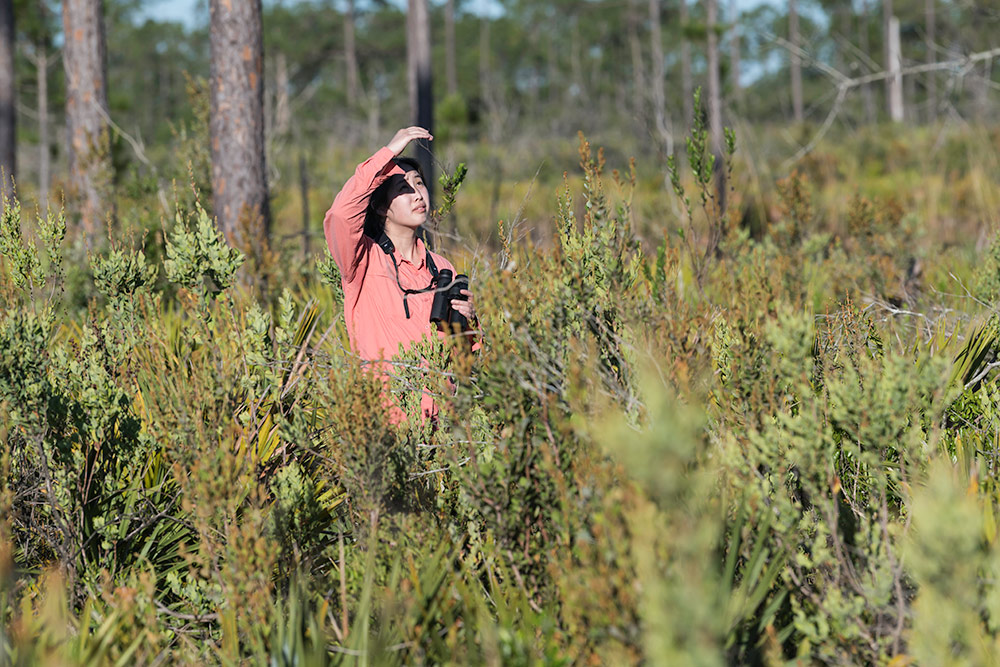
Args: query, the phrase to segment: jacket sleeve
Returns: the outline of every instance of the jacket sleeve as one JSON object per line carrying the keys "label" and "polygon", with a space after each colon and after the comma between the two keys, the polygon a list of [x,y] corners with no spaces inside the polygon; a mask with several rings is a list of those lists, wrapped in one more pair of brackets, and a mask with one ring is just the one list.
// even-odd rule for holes
{"label": "jacket sleeve", "polygon": [[345,283],[350,283],[363,277],[363,270],[359,271],[365,254],[364,223],[369,199],[376,188],[392,173],[404,173],[393,161],[394,154],[389,148],[383,147],[370,158],[359,165],[335,198],[324,219],[324,233],[330,252],[338,267]]}

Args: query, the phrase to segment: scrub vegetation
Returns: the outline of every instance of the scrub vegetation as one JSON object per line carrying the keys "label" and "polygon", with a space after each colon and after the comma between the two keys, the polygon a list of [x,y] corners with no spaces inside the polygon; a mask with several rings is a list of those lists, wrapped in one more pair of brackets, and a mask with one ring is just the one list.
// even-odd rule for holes
{"label": "scrub vegetation", "polygon": [[[155,221],[156,193],[136,182],[121,190],[113,244],[87,249],[60,210],[33,211],[9,201],[0,223],[0,518],[0,653],[11,664],[716,664],[851,663],[985,664],[997,660],[1000,620],[997,441],[1000,424],[1000,326],[992,305],[1000,290],[999,243],[955,239],[999,194],[995,185],[975,178],[980,133],[949,130],[942,159],[955,161],[942,188],[917,157],[858,155],[847,142],[826,144],[772,192],[753,196],[751,171],[739,148],[723,160],[731,170],[728,211],[720,211],[702,126],[696,123],[686,156],[655,184],[626,161],[612,165],[581,136],[578,167],[556,185],[540,179],[522,210],[492,229],[463,230],[483,202],[474,180],[448,179],[447,214],[439,215],[439,242],[471,273],[482,326],[482,352],[433,341],[395,359],[391,390],[410,421],[390,425],[378,383],[348,350],[336,271],[324,250],[304,264],[293,250],[230,246],[201,202],[197,170],[174,195],[175,219]],[[900,160],[895,179],[919,174],[918,191],[855,177],[878,159]],[[416,418],[421,387],[438,394],[443,413],[434,426]],[[196,132],[177,149],[182,156],[199,146]],[[955,195],[963,182],[977,198]]]}

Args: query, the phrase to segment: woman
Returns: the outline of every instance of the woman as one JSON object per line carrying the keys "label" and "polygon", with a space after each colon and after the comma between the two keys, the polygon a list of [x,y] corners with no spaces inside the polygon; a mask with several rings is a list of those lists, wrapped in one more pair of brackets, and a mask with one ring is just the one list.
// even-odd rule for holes
{"label": "woman", "polygon": [[[400,129],[388,144],[359,166],[337,195],[324,220],[324,230],[330,251],[341,273],[344,296],[345,319],[352,348],[364,359],[371,361],[388,360],[414,343],[433,334],[436,330],[430,321],[431,307],[436,289],[447,289],[450,285],[437,285],[434,281],[439,271],[447,269],[454,275],[454,267],[447,260],[426,248],[417,233],[427,219],[429,208],[428,192],[416,161],[398,157],[411,141],[434,138],[420,126]],[[451,300],[451,307],[472,322],[475,316],[472,293],[462,290],[467,300]],[[421,398],[421,413],[426,418],[436,413],[432,398],[426,392]],[[400,421],[403,413],[393,406],[392,422]]]}

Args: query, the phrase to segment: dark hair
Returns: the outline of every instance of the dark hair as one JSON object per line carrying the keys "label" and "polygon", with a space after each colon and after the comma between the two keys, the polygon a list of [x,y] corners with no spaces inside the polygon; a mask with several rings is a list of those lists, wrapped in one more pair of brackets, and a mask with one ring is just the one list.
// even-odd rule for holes
{"label": "dark hair", "polygon": [[[393,182],[393,178],[387,178],[372,194],[369,200],[364,223],[364,233],[374,240],[378,241],[384,231],[385,221],[385,215],[378,212],[392,203],[388,201],[389,193]],[[405,171],[416,171],[423,181],[424,175],[420,165],[415,159],[408,157],[396,157],[393,162]]]}

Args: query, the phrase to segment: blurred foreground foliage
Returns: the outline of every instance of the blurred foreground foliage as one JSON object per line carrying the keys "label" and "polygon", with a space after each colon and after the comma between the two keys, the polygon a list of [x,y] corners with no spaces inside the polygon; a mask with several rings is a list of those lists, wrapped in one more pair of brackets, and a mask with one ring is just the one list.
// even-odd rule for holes
{"label": "blurred foreground foliage", "polygon": [[[183,202],[162,241],[118,242],[87,255],[67,233],[63,213],[29,215],[9,201],[0,222],[3,281],[0,290],[0,656],[12,664],[575,664],[779,664],[798,658],[817,663],[986,664],[998,660],[1000,546],[997,542],[1000,324],[988,304],[996,296],[996,243],[975,273],[974,289],[956,297],[928,287],[913,251],[917,225],[892,201],[856,196],[835,228],[818,219],[808,175],[796,173],[779,184],[780,211],[764,231],[711,207],[711,178],[675,176],[675,194],[707,206],[705,221],[690,213],[664,225],[687,230],[644,249],[634,234],[635,169],[606,175],[604,155],[580,139],[581,176],[558,196],[552,247],[535,247],[509,222],[499,225],[500,257],[474,267],[484,349],[474,357],[448,341],[429,342],[394,360],[390,391],[411,419],[398,427],[387,422],[381,385],[347,349],[335,268],[320,261],[324,285],[301,280],[297,268],[263,299],[240,280],[246,256],[228,245],[196,200]],[[436,393],[443,412],[435,426],[416,419],[421,388]]]}

